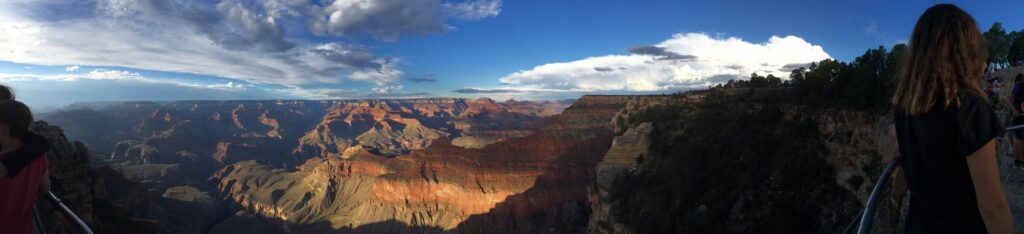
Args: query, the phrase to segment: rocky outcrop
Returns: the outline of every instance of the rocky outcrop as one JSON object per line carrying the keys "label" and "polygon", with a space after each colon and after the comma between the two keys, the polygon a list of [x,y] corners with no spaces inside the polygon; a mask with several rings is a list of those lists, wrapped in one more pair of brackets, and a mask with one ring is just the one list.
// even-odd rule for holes
{"label": "rocky outcrop", "polygon": [[93,194],[95,182],[90,174],[88,150],[79,142],[72,143],[67,140],[60,128],[48,125],[46,122],[38,121],[31,126],[34,131],[48,139],[51,143],[51,148],[48,154],[50,175],[54,180],[54,185],[52,190],[66,200],[69,206],[85,220],[89,222],[95,219],[92,203],[94,195],[104,196],[104,194]]}
{"label": "rocky outcrop", "polygon": [[[895,151],[895,135],[892,130],[891,115],[853,108],[811,106],[790,102],[783,98],[786,90],[756,89],[727,89],[684,94],[672,97],[630,101],[615,119],[616,127],[629,140],[650,121],[653,125],[650,137],[634,142],[617,140],[597,167],[595,183],[590,189],[591,206],[593,211],[588,229],[592,233],[664,232],[725,233],[749,233],[753,232],[786,233],[824,232],[845,228],[860,210],[885,163],[884,158]],[[875,217],[874,232],[887,233],[900,228],[901,206],[885,197]],[[778,225],[781,223],[803,223],[799,225]]]}
{"label": "rocky outcrop", "polygon": [[[385,155],[398,155],[425,148],[434,140],[444,136],[457,140],[460,146],[478,148],[488,144],[516,137],[522,137],[533,133],[533,123],[550,114],[552,109],[562,110],[568,105],[562,102],[514,102],[498,103],[488,99],[467,100],[463,99],[416,99],[405,101],[377,100],[339,103],[329,108],[319,124],[299,139],[299,145],[293,152],[297,154],[323,157],[340,154],[343,149],[358,145],[363,145],[377,150],[377,153]],[[516,132],[519,130],[530,134],[509,134],[501,135],[502,132]]]}
{"label": "rocky outcrop", "polygon": [[616,220],[611,214],[611,204],[607,203],[609,192],[615,179],[622,174],[636,169],[638,161],[643,159],[644,155],[650,154],[649,150],[650,142],[649,138],[652,128],[652,123],[644,123],[628,130],[620,136],[616,136],[604,157],[597,165],[595,171],[595,181],[588,189],[588,198],[590,202],[592,212],[587,228],[588,233],[631,233],[628,229]]}
{"label": "rocky outcrop", "polygon": [[[32,124],[31,129],[43,136],[51,143],[51,148],[48,154],[48,170],[52,180],[51,191],[59,197],[65,205],[86,222],[94,232],[101,233],[149,232],[155,231],[155,226],[150,222],[134,219],[123,210],[112,209],[116,203],[112,197],[118,197],[125,194],[110,193],[106,188],[107,184],[103,174],[111,173],[92,168],[89,163],[89,151],[81,142],[69,142],[65,136],[62,129],[42,121],[38,121]],[[52,203],[42,196],[37,199],[36,205],[41,213],[40,217],[46,233],[68,233],[77,232],[75,227],[71,226],[65,221],[54,212],[47,212],[55,209]]]}
{"label": "rocky outcrop", "polygon": [[[103,180],[110,181],[102,190],[114,193],[110,209],[159,223],[165,232],[205,232],[232,226],[223,223],[262,223],[276,227],[291,226],[305,230],[341,230],[377,220],[372,229],[395,228],[455,227],[471,216],[486,214],[500,199],[529,189],[538,176],[555,165],[554,158],[579,141],[589,142],[597,130],[572,131],[545,118],[568,107],[569,101],[529,102],[433,98],[401,100],[249,101],[200,101],[79,104],[77,108],[46,114],[42,118],[70,126],[86,145],[96,145],[102,156],[94,158],[111,167],[98,169]],[[516,185],[502,193],[481,190],[475,186],[503,182],[504,165],[487,162],[490,155],[515,158],[533,151],[543,151],[545,156],[527,157],[528,161],[507,171],[527,171],[521,178],[507,180]],[[414,205],[421,212],[386,211],[379,207],[397,207],[406,201],[395,200],[400,194],[372,190],[378,184],[426,194],[436,188],[452,191],[469,189],[470,193],[424,197]],[[547,125],[562,128],[546,137],[561,138],[561,146],[543,146],[547,138],[541,138],[485,151],[481,148],[515,139],[527,138]],[[355,201],[376,203],[380,212],[348,219],[333,217],[339,214],[350,214]],[[453,206],[446,210],[438,207],[440,201],[456,204],[462,197],[479,199],[484,194],[493,198],[479,200],[490,205]],[[478,135],[486,139],[473,142],[468,156],[460,156],[466,148],[452,145],[450,139],[474,139]],[[480,166],[494,173],[481,175],[481,185],[467,181]],[[367,192],[383,200],[360,199],[357,192]],[[203,198],[203,194],[213,197],[212,205]],[[531,205],[530,212],[547,209]],[[586,201],[580,195],[571,202]],[[587,168],[570,165],[577,171]],[[428,222],[424,217],[440,217]],[[430,177],[434,182],[419,181]],[[109,137],[100,133],[117,133]],[[549,199],[559,203],[566,199]],[[331,224],[325,229],[320,224]]]}
{"label": "rocky outcrop", "polygon": [[[222,195],[252,213],[281,220],[289,225],[288,229],[297,232],[428,232],[445,231],[470,233],[491,232],[527,233],[546,232],[582,232],[585,228],[589,211],[586,189],[593,177],[593,169],[612,141],[610,118],[626,104],[619,99],[598,97],[576,102],[589,107],[573,107],[563,113],[544,122],[537,134],[494,143],[478,149],[469,149],[453,145],[445,138],[438,138],[425,148],[397,157],[380,156],[359,148],[346,148],[344,154],[310,159],[296,171],[286,172],[251,161],[245,161],[230,165],[217,172],[214,177],[219,182],[218,189]],[[495,113],[494,109],[482,108],[473,115],[478,116]]]}

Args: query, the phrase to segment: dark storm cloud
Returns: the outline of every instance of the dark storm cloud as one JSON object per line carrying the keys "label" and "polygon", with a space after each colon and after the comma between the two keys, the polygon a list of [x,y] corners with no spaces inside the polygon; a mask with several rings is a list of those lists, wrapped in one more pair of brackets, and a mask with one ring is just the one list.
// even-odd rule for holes
{"label": "dark storm cloud", "polygon": [[809,68],[811,63],[795,63],[793,64],[787,64],[783,66],[779,69],[779,71],[786,72],[790,72],[793,70],[803,68]]}
{"label": "dark storm cloud", "polygon": [[224,48],[234,50],[240,50],[257,49],[270,52],[281,52],[293,48],[295,44],[284,39],[284,29],[274,21],[260,16],[260,12],[255,12],[238,0],[225,0],[215,5],[187,4],[176,1],[152,0],[140,0],[136,2],[143,16],[159,22],[178,22],[195,32],[204,35],[212,41]]}
{"label": "dark storm cloud", "polygon": [[426,73],[424,76],[420,77],[407,78],[407,79],[416,83],[427,82],[434,82],[439,81],[435,78],[435,74],[431,73]]}
{"label": "dark storm cloud", "polygon": [[668,51],[664,48],[651,45],[645,45],[643,46],[638,46],[627,48],[627,51],[633,54],[653,56],[658,60],[684,60],[688,61],[697,59],[697,56],[691,55],[682,55],[674,52]]}
{"label": "dark storm cloud", "polygon": [[381,58],[373,54],[364,48],[356,46],[346,46],[334,43],[310,50],[312,53],[316,54],[329,61],[340,63],[349,67],[361,69],[365,69],[380,70],[384,65],[380,62]]}
{"label": "dark storm cloud", "polygon": [[443,3],[437,0],[376,0],[368,4],[340,4],[336,2],[332,5],[311,7],[310,14],[316,16],[312,18],[310,27],[315,35],[327,34],[341,36],[356,36],[360,34],[366,34],[389,41],[397,40],[400,36],[413,35],[424,35],[430,33],[440,34],[452,29],[443,22],[446,17],[452,16],[468,20],[475,20],[497,15],[500,10],[500,1],[469,1],[462,3]]}
{"label": "dark storm cloud", "polygon": [[715,75],[707,78],[706,80],[709,82],[716,83],[722,83],[726,82],[730,80],[742,80],[742,76],[738,75],[728,74],[718,74],[720,75]]}

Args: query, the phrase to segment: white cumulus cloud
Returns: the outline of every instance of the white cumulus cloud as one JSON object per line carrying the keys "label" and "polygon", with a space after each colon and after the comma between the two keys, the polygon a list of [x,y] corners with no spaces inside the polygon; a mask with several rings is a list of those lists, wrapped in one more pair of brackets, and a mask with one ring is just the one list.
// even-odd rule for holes
{"label": "white cumulus cloud", "polygon": [[271,84],[292,87],[307,87],[311,85],[337,84],[352,81],[383,85],[400,81],[403,75],[399,58],[379,55],[354,42],[353,36],[370,35],[369,39],[396,40],[401,37],[445,33],[450,27],[445,20],[473,20],[496,16],[500,9],[500,0],[471,0],[456,2],[437,0],[251,0],[218,0],[212,1],[190,0],[104,0],[82,1],[60,0],[0,0],[0,60],[24,64],[57,65],[78,64],[66,67],[65,71],[74,71],[80,66],[116,67],[206,75],[261,84]]}
{"label": "white cumulus cloud", "polygon": [[516,72],[498,79],[510,87],[575,91],[656,91],[701,88],[724,82],[729,79],[746,78],[752,73],[764,75],[770,74],[783,78],[788,77],[789,72],[794,64],[804,64],[831,58],[819,45],[814,45],[797,36],[771,37],[767,42],[757,43],[748,42],[736,37],[723,38],[713,37],[703,33],[687,33],[675,35],[669,39],[657,44],[629,48],[630,54],[598,56],[574,61],[545,64],[526,70]]}

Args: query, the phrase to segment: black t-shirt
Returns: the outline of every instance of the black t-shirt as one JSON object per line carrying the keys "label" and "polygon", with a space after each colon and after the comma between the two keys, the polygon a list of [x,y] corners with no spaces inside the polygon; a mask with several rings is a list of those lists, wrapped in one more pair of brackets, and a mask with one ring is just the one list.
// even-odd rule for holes
{"label": "black t-shirt", "polygon": [[960,105],[951,104],[948,108],[944,108],[940,99],[934,108],[926,114],[910,116],[896,112],[895,123],[900,153],[910,192],[910,205],[904,233],[985,233],[986,229],[978,208],[974,188],[965,157],[975,152],[997,136],[1003,133],[1003,129],[994,112],[983,97],[972,91],[960,90]]}

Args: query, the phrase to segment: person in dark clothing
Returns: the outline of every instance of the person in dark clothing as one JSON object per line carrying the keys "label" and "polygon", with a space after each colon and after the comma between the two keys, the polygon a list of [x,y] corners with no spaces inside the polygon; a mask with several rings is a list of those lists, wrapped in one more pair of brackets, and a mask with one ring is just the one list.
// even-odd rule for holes
{"label": "person in dark clothing", "polygon": [[[42,153],[48,151],[50,147],[49,142],[43,137],[33,132],[29,131],[20,138],[25,143],[22,147],[12,152],[0,160],[0,178],[7,177],[16,177],[24,167],[28,165],[40,157]],[[5,85],[0,85],[0,101],[9,100],[14,100],[15,96],[11,89]],[[3,151],[2,147],[0,147],[0,151]]]}
{"label": "person in dark clothing", "polygon": [[[1024,74],[1018,74],[1015,79],[1015,83],[1011,91],[1012,105],[1012,112],[1013,120],[1010,125],[1015,126],[1024,125]],[[1013,169],[1024,170],[1024,129],[1013,130],[1014,139],[1013,144],[1015,157]]]}
{"label": "person in dark clothing", "polygon": [[1002,87],[1001,79],[997,77],[992,77],[986,81],[987,85],[986,86],[986,91],[988,95],[988,99],[993,106],[1000,106],[1000,101],[998,93],[998,89]]}
{"label": "person in dark clothing", "polygon": [[1003,133],[1003,127],[987,100],[985,92],[979,86],[985,74],[985,60],[988,56],[984,41],[973,17],[952,4],[940,4],[927,9],[920,17],[913,31],[898,79],[896,91],[892,99],[895,110],[894,119],[901,165],[910,193],[910,201],[904,233],[1011,233],[1013,229],[1012,217],[1001,185],[996,158],[995,138]]}
{"label": "person in dark clothing", "polygon": [[[0,233],[29,234],[33,233],[32,222],[33,212],[33,206],[39,194],[43,194],[49,191],[50,184],[47,155],[42,155],[25,167],[22,173],[13,177],[0,177]],[[14,100],[2,100],[0,104],[0,144],[4,149],[0,151],[0,158],[6,158],[13,152],[23,147],[24,143],[21,139],[29,130],[29,126],[33,120],[30,109],[22,103]]]}

